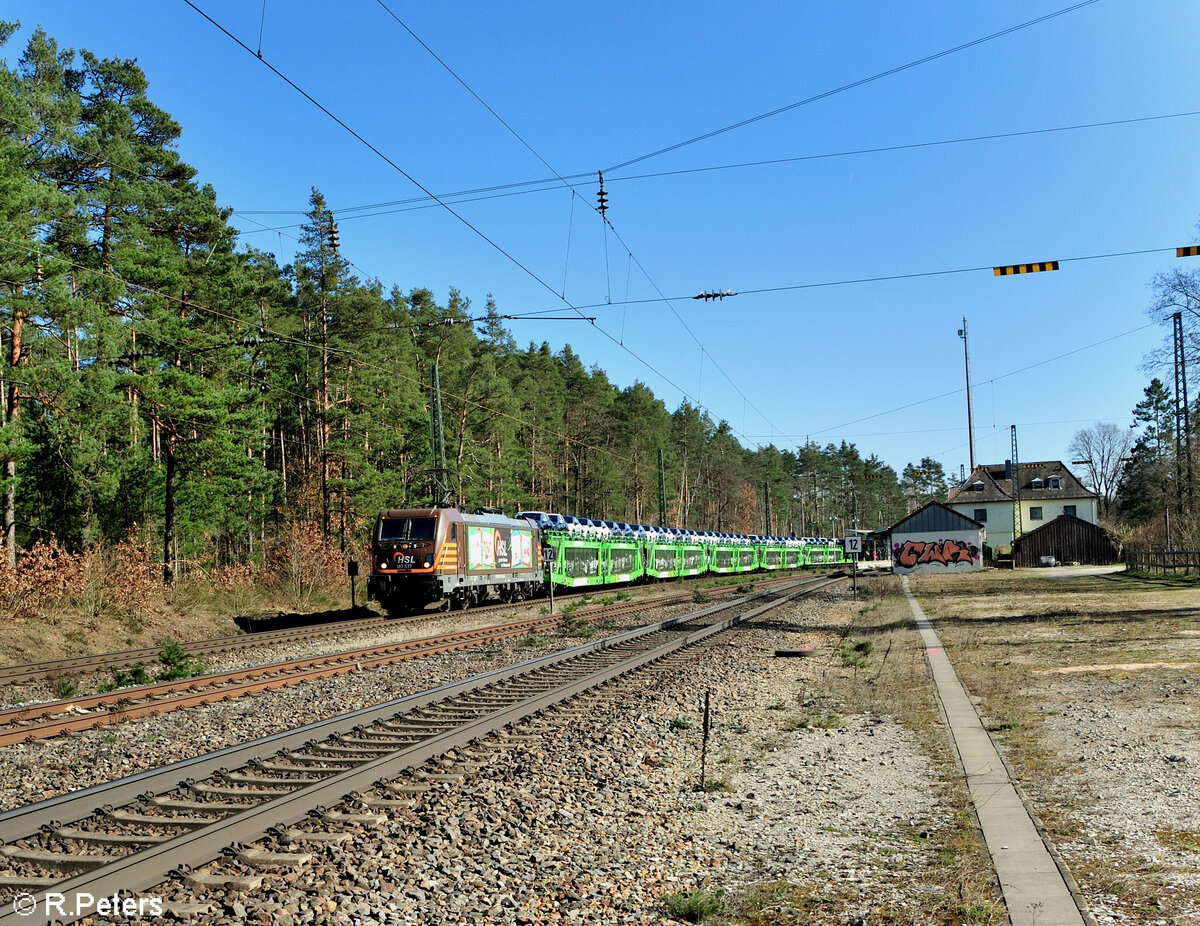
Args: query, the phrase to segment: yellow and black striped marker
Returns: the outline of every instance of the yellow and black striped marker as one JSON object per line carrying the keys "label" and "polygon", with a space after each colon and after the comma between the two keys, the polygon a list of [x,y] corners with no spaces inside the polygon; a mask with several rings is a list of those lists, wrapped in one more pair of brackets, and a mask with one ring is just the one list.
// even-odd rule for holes
{"label": "yellow and black striped marker", "polygon": [[1049,271],[1057,271],[1060,263],[1056,260],[1046,262],[999,266],[993,268],[994,275],[999,276],[1017,274],[1022,274]]}
{"label": "yellow and black striped marker", "polygon": [[1176,254],[1177,258],[1188,257],[1192,257],[1200,255],[1200,246],[1188,246],[1186,247],[1180,247],[1176,249]]}

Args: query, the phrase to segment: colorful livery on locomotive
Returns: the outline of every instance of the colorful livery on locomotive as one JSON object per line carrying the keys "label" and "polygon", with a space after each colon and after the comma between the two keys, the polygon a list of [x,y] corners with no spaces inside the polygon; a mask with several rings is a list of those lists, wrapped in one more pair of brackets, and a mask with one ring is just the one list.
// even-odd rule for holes
{"label": "colorful livery on locomotive", "polygon": [[372,531],[372,568],[368,583],[368,596],[395,613],[416,609],[438,600],[463,608],[492,596],[507,601],[521,600],[541,590],[544,579],[538,532],[528,520],[508,518],[493,512],[466,514],[450,507],[382,511]]}

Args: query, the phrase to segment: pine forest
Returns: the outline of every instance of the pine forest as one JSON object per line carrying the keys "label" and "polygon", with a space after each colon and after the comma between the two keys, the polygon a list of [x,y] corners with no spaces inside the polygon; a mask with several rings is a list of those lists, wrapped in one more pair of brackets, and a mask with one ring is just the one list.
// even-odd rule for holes
{"label": "pine forest", "polygon": [[[430,500],[430,373],[437,367],[451,489],[462,506],[549,510],[589,517],[702,529],[805,536],[840,536],[853,526],[883,527],[947,486],[940,465],[925,459],[900,473],[849,443],[745,449],[728,424],[687,403],[672,410],[642,382],[622,388],[569,347],[515,343],[501,316],[520,309],[454,290],[436,294],[415,281],[360,279],[338,244],[336,222],[319,190],[313,189],[296,253],[286,258],[241,245],[218,196],[175,151],[182,128],[151,100],[147,78],[134,62],[64,50],[39,30],[14,64],[0,67],[0,451],[4,536],[0,575],[0,613],[44,612],[66,598],[100,617],[121,597],[146,600],[224,591],[230,610],[258,605],[248,590],[269,579],[289,607],[342,601],[346,558],[360,553],[369,526],[379,510],[425,504]],[[0,41],[14,35],[12,24],[0,26]]]}

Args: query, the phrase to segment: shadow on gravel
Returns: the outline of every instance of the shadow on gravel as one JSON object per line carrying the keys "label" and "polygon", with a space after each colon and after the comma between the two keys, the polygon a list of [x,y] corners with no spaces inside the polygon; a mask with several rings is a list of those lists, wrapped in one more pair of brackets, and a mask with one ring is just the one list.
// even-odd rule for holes
{"label": "shadow on gravel", "polygon": [[378,616],[376,612],[364,605],[354,608],[339,609],[307,613],[286,613],[280,612],[274,615],[240,616],[234,618],[235,624],[244,632],[249,634],[261,632],[296,628],[321,624],[361,619]]}

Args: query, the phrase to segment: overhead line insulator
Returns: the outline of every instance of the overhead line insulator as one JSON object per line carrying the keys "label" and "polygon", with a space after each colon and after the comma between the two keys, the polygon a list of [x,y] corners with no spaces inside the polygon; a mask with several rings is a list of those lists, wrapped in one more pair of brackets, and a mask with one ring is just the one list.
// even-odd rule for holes
{"label": "overhead line insulator", "polygon": [[723,292],[703,292],[691,297],[695,300],[702,300],[706,301],[715,300],[720,300],[729,297],[737,296],[738,293],[728,289]]}
{"label": "overhead line insulator", "polygon": [[608,207],[607,202],[607,193],[604,188],[603,170],[598,172],[599,181],[598,204],[597,210],[604,219]]}

